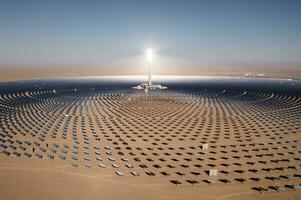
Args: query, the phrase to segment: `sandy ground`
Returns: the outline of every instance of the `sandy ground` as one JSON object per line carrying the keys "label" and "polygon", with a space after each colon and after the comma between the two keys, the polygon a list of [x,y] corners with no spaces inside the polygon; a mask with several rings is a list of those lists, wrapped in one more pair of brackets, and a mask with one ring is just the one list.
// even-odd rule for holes
{"label": "sandy ground", "polygon": [[[7,147],[0,147],[0,185],[1,199],[152,199],[273,199],[300,199],[301,193],[298,187],[292,189],[287,186],[300,186],[300,141],[301,97],[269,93],[250,93],[243,91],[233,92],[221,91],[212,93],[206,90],[199,93],[192,93],[172,91],[150,92],[147,96],[142,92],[127,90],[108,93],[93,92],[83,93],[77,91],[52,91],[30,92],[22,94],[1,95],[1,116],[0,121],[1,143]],[[217,176],[209,176],[207,170],[218,169]],[[260,187],[268,190],[262,192],[254,191],[252,187]],[[208,149],[203,149],[203,144],[208,144]],[[271,186],[279,186],[276,192]],[[222,183],[224,179],[229,180],[228,184]],[[30,158],[25,157],[25,153],[31,154]],[[188,180],[197,182],[193,186]],[[179,185],[175,185],[171,181],[178,181]],[[134,177],[131,172],[140,174]],[[119,177],[116,172],[124,174]],[[215,182],[209,185],[208,180]],[[150,177],[149,172],[155,174]],[[251,178],[258,178],[257,182]],[[17,157],[15,153],[21,153]],[[243,179],[244,183],[239,182]]]}
{"label": "sandy ground", "polygon": [[194,187],[190,185],[182,185],[177,187],[170,184],[166,181],[159,183],[152,183],[146,178],[124,177],[118,177],[112,174],[102,173],[96,170],[72,170],[69,166],[59,162],[49,163],[31,158],[30,162],[18,159],[5,159],[1,161],[0,174],[1,180],[0,185],[2,198],[7,199],[26,199],[30,200],[35,199],[124,199],[206,199],[283,199],[300,199],[300,192],[289,191],[279,192],[267,192],[262,194],[253,192],[249,190],[247,185],[238,184],[229,186],[227,185],[217,185],[213,186],[203,185],[197,185]]}
{"label": "sandy ground", "polygon": [[[47,67],[39,66],[34,67],[30,66],[21,66],[17,67],[11,66],[10,67],[0,66],[0,82],[12,81],[21,80],[44,79],[54,79],[68,77],[95,76],[109,76],[132,75],[143,75],[147,74],[146,68],[140,67],[101,67],[79,66],[67,66],[63,67],[55,66],[51,66]],[[259,74],[265,74],[265,77],[286,78],[298,79],[299,81],[301,78],[301,67],[297,67],[293,68],[289,67],[277,68],[268,68],[260,67],[258,68],[254,67],[247,70],[239,67],[227,69],[220,68],[222,69],[199,67],[195,68],[189,67],[177,67],[173,66],[172,68],[166,68],[162,67],[158,69],[153,69],[153,74],[160,75],[166,75],[197,76],[195,75],[206,76],[241,76],[241,75],[249,72],[254,75]]]}

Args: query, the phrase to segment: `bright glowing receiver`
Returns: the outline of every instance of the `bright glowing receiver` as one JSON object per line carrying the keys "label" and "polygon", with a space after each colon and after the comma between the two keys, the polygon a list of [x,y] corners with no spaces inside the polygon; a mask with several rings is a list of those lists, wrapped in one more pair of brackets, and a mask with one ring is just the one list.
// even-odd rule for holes
{"label": "bright glowing receiver", "polygon": [[152,62],[153,53],[151,48],[149,48],[147,52],[147,58],[148,62]]}
{"label": "bright glowing receiver", "polygon": [[150,47],[147,51],[147,63],[148,77],[148,81],[147,83],[143,83],[135,87],[133,87],[133,89],[144,90],[145,90],[146,94],[147,94],[149,89],[153,90],[157,89],[161,90],[163,89],[167,89],[167,87],[160,85],[156,84],[152,84],[152,81],[151,68],[153,56],[153,52],[151,48]]}

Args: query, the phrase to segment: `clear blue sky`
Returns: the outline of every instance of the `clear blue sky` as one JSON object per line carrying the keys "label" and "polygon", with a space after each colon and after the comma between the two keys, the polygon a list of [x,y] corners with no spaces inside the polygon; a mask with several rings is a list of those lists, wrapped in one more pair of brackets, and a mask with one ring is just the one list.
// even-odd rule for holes
{"label": "clear blue sky", "polygon": [[272,66],[301,66],[301,0],[210,0],[206,1],[198,0],[174,0],[166,1],[162,0],[134,1],[120,0],[116,1],[110,0],[105,1],[97,0],[71,0],[0,0],[0,65],[46,65],[50,64],[67,65],[92,63],[93,64],[119,61],[138,57],[144,53],[145,49],[152,46],[160,56],[193,62],[196,66],[209,65],[227,65],[236,64],[249,66],[261,64]]}

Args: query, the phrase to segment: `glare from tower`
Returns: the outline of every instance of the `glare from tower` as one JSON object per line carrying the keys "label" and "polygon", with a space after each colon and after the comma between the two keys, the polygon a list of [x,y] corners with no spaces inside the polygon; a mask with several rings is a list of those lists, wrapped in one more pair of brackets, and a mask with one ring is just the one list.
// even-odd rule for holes
{"label": "glare from tower", "polygon": [[152,81],[151,69],[153,60],[153,52],[151,48],[150,47],[147,51],[146,55],[147,59],[147,65],[148,77],[148,81],[147,83],[143,83],[137,86],[133,87],[133,89],[144,90],[147,94],[149,89],[151,90],[160,89],[158,90],[167,89],[167,88],[168,87],[157,84],[153,84]]}
{"label": "glare from tower", "polygon": [[153,56],[153,52],[151,48],[149,48],[147,52],[147,60],[148,62],[152,62]]}

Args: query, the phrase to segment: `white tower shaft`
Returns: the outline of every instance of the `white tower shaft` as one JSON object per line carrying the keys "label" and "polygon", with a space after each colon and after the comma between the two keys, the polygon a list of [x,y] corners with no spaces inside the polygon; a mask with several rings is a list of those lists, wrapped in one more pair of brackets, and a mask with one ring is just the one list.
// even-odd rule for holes
{"label": "white tower shaft", "polygon": [[152,85],[151,76],[151,62],[148,62],[148,85]]}
{"label": "white tower shaft", "polygon": [[153,55],[152,50],[153,49],[149,48],[147,54],[147,69],[148,83],[144,83],[139,85],[135,87],[132,88],[134,89],[143,90],[141,89],[145,90],[146,94],[149,89],[153,90],[158,89],[162,90],[163,89],[167,89],[167,87],[165,86],[159,85],[157,84],[153,85],[152,83],[152,79],[151,81],[152,77],[151,71],[152,63],[152,59]]}
{"label": "white tower shaft", "polygon": [[149,48],[147,54],[148,68],[148,84],[149,86],[152,85],[151,78],[151,68],[153,53],[151,48]]}

